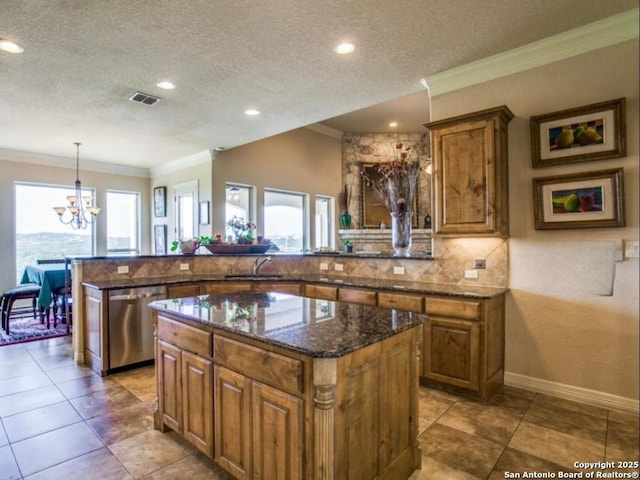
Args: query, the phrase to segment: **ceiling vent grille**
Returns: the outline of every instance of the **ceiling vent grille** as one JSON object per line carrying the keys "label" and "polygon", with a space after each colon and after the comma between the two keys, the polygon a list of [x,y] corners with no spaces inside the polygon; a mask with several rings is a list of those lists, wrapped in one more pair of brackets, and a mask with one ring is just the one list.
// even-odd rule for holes
{"label": "ceiling vent grille", "polygon": [[149,106],[156,104],[161,98],[140,92],[136,92],[128,99],[131,101]]}

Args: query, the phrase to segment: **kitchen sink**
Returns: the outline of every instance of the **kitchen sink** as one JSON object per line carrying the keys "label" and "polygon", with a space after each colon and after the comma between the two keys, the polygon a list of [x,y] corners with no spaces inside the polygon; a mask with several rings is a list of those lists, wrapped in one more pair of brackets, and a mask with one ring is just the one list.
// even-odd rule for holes
{"label": "kitchen sink", "polygon": [[280,274],[255,274],[257,275],[249,274],[229,274],[224,277],[226,279],[235,279],[242,280],[240,279],[249,280],[265,280],[280,279],[284,276]]}

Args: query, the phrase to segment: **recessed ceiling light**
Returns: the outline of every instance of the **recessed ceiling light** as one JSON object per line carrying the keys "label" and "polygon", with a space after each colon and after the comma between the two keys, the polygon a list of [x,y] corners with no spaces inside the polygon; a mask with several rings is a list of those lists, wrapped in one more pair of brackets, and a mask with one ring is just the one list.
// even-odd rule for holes
{"label": "recessed ceiling light", "polygon": [[252,116],[256,116],[260,114],[260,111],[259,111],[255,109],[249,109],[244,111],[245,115]]}
{"label": "recessed ceiling light", "polygon": [[393,121],[389,123],[389,127],[394,128],[398,126],[398,122],[394,121]]}
{"label": "recessed ceiling light", "polygon": [[24,51],[24,47],[8,39],[0,38],[0,50],[2,50],[10,53],[19,54]]}
{"label": "recessed ceiling light", "polygon": [[334,51],[339,54],[347,54],[351,53],[355,50],[355,46],[353,43],[349,42],[344,42],[334,47]]}
{"label": "recessed ceiling light", "polygon": [[157,81],[156,86],[162,89],[168,90],[172,90],[176,88],[176,85],[172,82],[164,80],[162,81]]}

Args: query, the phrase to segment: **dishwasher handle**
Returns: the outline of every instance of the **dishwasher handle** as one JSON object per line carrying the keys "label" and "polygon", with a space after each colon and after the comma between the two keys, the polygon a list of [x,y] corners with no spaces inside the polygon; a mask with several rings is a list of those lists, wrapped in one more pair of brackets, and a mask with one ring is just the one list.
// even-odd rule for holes
{"label": "dishwasher handle", "polygon": [[111,301],[135,300],[146,298],[157,297],[163,297],[165,293],[159,292],[146,292],[148,293],[130,294],[114,295],[109,297],[110,302]]}

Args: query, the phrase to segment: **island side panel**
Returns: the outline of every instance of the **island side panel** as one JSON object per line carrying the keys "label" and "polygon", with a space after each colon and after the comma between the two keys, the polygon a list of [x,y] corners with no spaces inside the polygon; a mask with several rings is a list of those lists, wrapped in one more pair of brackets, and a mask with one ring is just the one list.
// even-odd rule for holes
{"label": "island side panel", "polygon": [[336,398],[337,403],[335,456],[336,478],[389,479],[408,478],[420,465],[420,450],[417,443],[418,400],[418,367],[417,360],[423,327],[417,327],[339,359]]}

